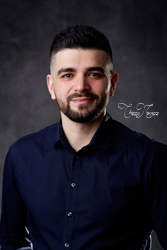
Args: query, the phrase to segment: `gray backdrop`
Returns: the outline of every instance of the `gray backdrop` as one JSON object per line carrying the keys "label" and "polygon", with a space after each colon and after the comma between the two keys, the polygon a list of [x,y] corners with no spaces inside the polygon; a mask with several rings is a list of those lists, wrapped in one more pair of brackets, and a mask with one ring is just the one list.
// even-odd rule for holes
{"label": "gray backdrop", "polygon": [[[167,143],[167,135],[166,131],[167,119],[166,112],[167,104],[166,95],[167,87],[166,82],[167,74],[166,70],[167,46],[167,0],[128,0],[98,0],[94,1],[88,0],[83,1],[77,0],[14,0],[0,0],[0,37],[1,41],[0,46],[0,153],[0,185],[2,182],[2,176],[4,159],[8,149],[11,144],[20,137],[32,132],[37,131],[59,120],[59,111],[55,103],[50,98],[45,82],[46,76],[49,71],[49,58],[48,56],[50,45],[55,34],[69,25],[82,24],[91,24],[106,34],[110,41],[113,50],[114,58],[114,69],[119,72],[119,82],[114,96],[110,102],[108,110],[113,117],[131,128],[145,134],[154,139]],[[131,110],[135,112],[137,104],[151,105],[148,111],[155,111],[160,114],[147,119],[146,112],[139,118],[132,116],[129,118],[125,118],[123,109],[118,108],[118,103],[132,104]],[[155,234],[153,235],[153,250],[158,250],[162,249],[159,244]]]}

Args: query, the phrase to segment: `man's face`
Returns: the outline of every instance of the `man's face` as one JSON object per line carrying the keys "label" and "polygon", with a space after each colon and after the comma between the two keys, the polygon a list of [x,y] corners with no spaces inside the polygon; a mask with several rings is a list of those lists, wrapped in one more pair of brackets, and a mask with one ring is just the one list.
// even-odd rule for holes
{"label": "man's face", "polygon": [[110,96],[112,96],[116,86],[117,78],[115,72],[113,78],[110,71],[112,68],[112,63],[108,59],[107,53],[104,51],[96,49],[65,49],[58,52],[54,57],[54,61],[51,68],[51,75],[48,75],[47,78],[48,88],[52,99],[56,99],[59,107],[62,113],[64,114],[70,119],[76,122],[88,122],[93,120],[97,118],[101,115],[105,113],[106,106],[108,102]]}

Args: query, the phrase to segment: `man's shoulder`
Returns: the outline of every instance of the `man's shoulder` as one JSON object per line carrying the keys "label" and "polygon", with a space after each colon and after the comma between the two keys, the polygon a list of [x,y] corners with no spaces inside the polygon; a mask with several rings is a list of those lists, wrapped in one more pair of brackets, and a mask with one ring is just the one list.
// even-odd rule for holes
{"label": "man's shoulder", "polygon": [[121,134],[122,135],[127,136],[129,139],[142,141],[148,143],[146,142],[151,143],[155,141],[155,140],[150,138],[147,136],[130,128],[123,124],[118,121],[114,120],[115,126],[117,128],[117,132]]}
{"label": "man's shoulder", "polygon": [[13,143],[10,148],[9,151],[13,151],[14,152],[19,150],[21,151],[34,149],[32,148],[36,147],[40,146],[40,147],[44,146],[46,147],[50,145],[51,146],[53,146],[58,136],[59,132],[59,123],[55,123],[42,129],[38,131],[27,135],[22,137]]}
{"label": "man's shoulder", "polygon": [[142,133],[135,131],[123,124],[118,121],[114,120],[114,125],[116,133],[115,134],[115,138],[119,143],[121,142],[124,144],[131,145],[135,147],[135,146],[139,146],[147,148],[154,147],[155,144],[155,147],[159,146],[160,144],[165,146],[166,148],[166,145],[161,142],[158,141],[154,139],[150,138]]}
{"label": "man's shoulder", "polygon": [[34,132],[25,136],[24,136],[17,140],[14,144],[18,143],[22,143],[23,141],[23,143],[27,141],[37,140],[41,140],[39,139],[42,138],[47,137],[47,138],[51,136],[57,132],[59,125],[59,123],[54,123],[56,124],[53,124],[42,129],[36,132]]}
{"label": "man's shoulder", "polygon": [[167,153],[167,145],[157,140],[149,138],[149,137],[141,133],[135,131],[129,128],[123,124],[115,120],[113,121],[114,125],[114,133],[113,138],[110,145],[111,149],[120,154],[122,152],[126,153],[127,157],[133,157],[139,160],[139,163],[143,159],[144,159],[151,162],[155,160],[156,158],[159,162],[160,157],[162,160],[166,159]]}

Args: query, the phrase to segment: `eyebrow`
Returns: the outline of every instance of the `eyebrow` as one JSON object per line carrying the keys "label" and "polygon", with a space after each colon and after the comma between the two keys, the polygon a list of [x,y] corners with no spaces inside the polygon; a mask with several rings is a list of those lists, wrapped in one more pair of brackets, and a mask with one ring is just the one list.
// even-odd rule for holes
{"label": "eyebrow", "polygon": [[57,75],[60,75],[61,73],[70,72],[76,72],[76,69],[72,68],[62,68],[58,71]]}
{"label": "eyebrow", "polygon": [[[60,75],[61,73],[70,72],[76,72],[76,69],[74,68],[62,68],[58,71],[57,75]],[[89,71],[98,71],[103,73],[106,71],[101,67],[90,67],[86,68],[87,73]]]}
{"label": "eyebrow", "polygon": [[89,67],[85,69],[88,71],[98,71],[104,73],[106,71],[101,67]]}

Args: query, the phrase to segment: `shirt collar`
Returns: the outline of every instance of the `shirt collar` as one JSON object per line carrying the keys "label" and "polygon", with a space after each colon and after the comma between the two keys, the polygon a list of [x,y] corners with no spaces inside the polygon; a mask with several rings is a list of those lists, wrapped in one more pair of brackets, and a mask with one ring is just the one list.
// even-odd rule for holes
{"label": "shirt collar", "polygon": [[111,142],[111,140],[113,136],[114,121],[113,120],[109,113],[106,113],[106,115],[101,125],[93,137],[90,143],[90,145],[93,145],[101,149],[106,150],[107,150]]}
{"label": "shirt collar", "polygon": [[61,135],[60,131],[62,127],[61,122],[61,118],[60,120],[57,124],[56,122],[56,127],[53,139],[53,147],[54,147],[59,144],[59,143],[61,140]]}
{"label": "shirt collar", "polygon": [[[108,112],[107,112],[105,117],[102,123],[97,131],[93,137],[89,145],[94,145],[94,146],[104,150],[107,150],[110,144],[112,136],[113,136],[113,120]],[[64,131],[63,131],[61,119],[60,120],[57,124],[54,138],[54,146],[60,145],[58,144],[60,143],[64,144],[68,144],[68,142],[64,134]]]}
{"label": "shirt collar", "polygon": [[56,125],[57,125],[56,128],[54,139],[53,147],[55,147],[61,144],[63,144],[65,146],[69,146],[68,140],[67,140],[62,127],[62,122],[61,117],[59,121]]}

